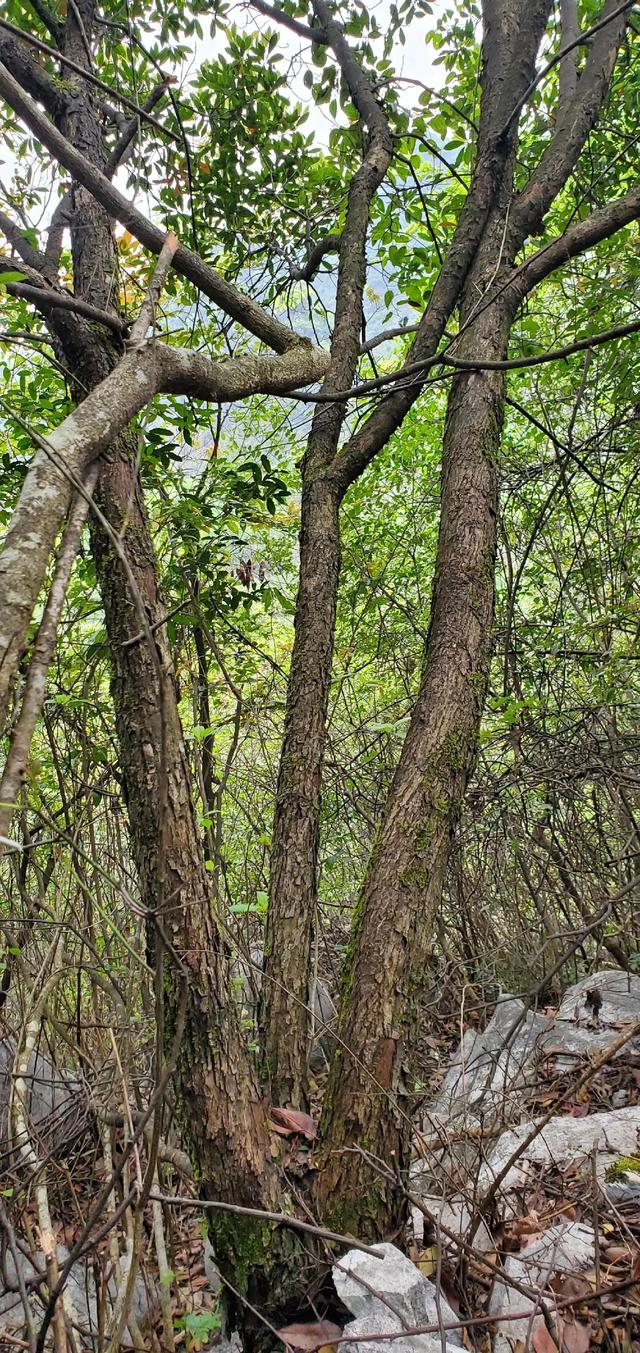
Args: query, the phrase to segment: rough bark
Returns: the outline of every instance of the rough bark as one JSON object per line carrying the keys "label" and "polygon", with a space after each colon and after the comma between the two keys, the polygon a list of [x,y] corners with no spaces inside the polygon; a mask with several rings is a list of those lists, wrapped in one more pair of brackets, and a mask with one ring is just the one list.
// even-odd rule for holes
{"label": "rough bark", "polygon": [[[265,1073],[277,1103],[305,1107],[309,1040],[309,971],[315,909],[321,785],[340,560],[339,516],[340,490],[328,472],[335,455],[345,415],[344,403],[328,404],[316,409],[303,463],[299,587],[296,605],[294,647],[292,657],[274,817],[269,904],[265,941],[265,968],[260,1011]],[[322,389],[327,394],[351,385],[357,366],[362,324],[362,301],[366,275],[366,241],[371,203],[388,170],[393,141],[382,109],[373,96],[369,83],[324,0],[314,0],[314,10],[324,29],[362,121],[366,152],[350,184],[345,223],[340,239],[334,327],[331,344],[331,363]]]}
{"label": "rough bark", "polygon": [[[320,1214],[361,1237],[377,1238],[394,1230],[403,1207],[395,1185],[382,1182],[359,1149],[406,1170],[412,1110],[411,1057],[416,1029],[416,999],[432,943],[432,923],[439,902],[451,841],[473,764],[491,655],[498,486],[496,460],[499,448],[504,398],[504,379],[500,372],[478,372],[454,377],[444,433],[440,532],[423,678],[358,907],[344,981],[339,1035],[349,1052],[338,1047],[333,1060],[322,1125],[326,1146],[317,1191]],[[495,359],[504,356],[510,324],[507,304],[488,310],[469,330],[460,352]]]}
{"label": "rough bark", "polygon": [[[345,972],[340,1028],[341,1042],[334,1057],[323,1118],[324,1156],[317,1186],[318,1209],[335,1224],[370,1238],[392,1231],[401,1219],[402,1202],[394,1183],[381,1180],[371,1163],[372,1156],[406,1171],[411,1133],[411,1066],[416,1017],[415,1000],[429,951],[455,826],[473,765],[491,658],[498,489],[496,465],[504,405],[503,373],[486,370],[455,377],[449,399],[444,437],[440,529],[423,679],[364,884]],[[464,293],[457,358],[503,361],[519,296],[508,284],[517,254],[528,235],[537,228],[572,169],[606,97],[622,29],[615,19],[606,38],[599,32],[580,79],[569,125],[557,129],[522,195],[513,200],[514,143],[505,157],[501,180]],[[503,62],[509,59],[510,10],[501,9],[497,43]],[[522,61],[523,28],[518,29],[518,50]]]}

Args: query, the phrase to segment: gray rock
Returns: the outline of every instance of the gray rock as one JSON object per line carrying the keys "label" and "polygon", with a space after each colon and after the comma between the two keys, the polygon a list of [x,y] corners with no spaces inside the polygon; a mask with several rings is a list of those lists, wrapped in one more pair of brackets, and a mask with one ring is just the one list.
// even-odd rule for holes
{"label": "gray rock", "polygon": [[[492,1292],[489,1309],[498,1319],[497,1331],[494,1343],[494,1353],[514,1353],[519,1342],[521,1348],[531,1336],[535,1328],[545,1322],[539,1313],[540,1301],[537,1295],[555,1273],[568,1274],[579,1273],[592,1266],[595,1260],[595,1235],[592,1228],[577,1222],[567,1222],[552,1226],[517,1255],[508,1255],[505,1264],[505,1278],[514,1280],[531,1288],[534,1295],[530,1299],[505,1282],[497,1279]],[[499,1320],[516,1310],[529,1313],[517,1320]],[[548,1303],[552,1314],[553,1300]]]}
{"label": "gray rock", "polygon": [[575,1021],[594,1022],[593,1002],[589,1002],[588,993],[597,991],[601,1003],[597,1015],[597,1024],[602,1028],[617,1030],[640,1019],[640,978],[618,969],[612,970],[605,969],[583,979],[568,989],[558,1010],[556,1019],[562,1021]]}
{"label": "gray rock", "polygon": [[[318,1073],[326,1069],[333,1049],[333,1040],[329,1031],[336,1019],[336,1008],[325,984],[318,980],[314,1000],[314,1022],[321,1030],[320,1034],[313,1042],[310,1053],[309,1065],[312,1072]],[[263,958],[263,949],[259,946],[253,946],[249,953],[250,963],[243,955],[239,956],[235,964],[235,969],[243,1015],[250,1020],[255,1019],[261,985]],[[323,1026],[330,1026],[326,1031]]]}
{"label": "gray rock", "polygon": [[448,1124],[466,1122],[477,1126],[481,1116],[484,1123],[512,1117],[522,1087],[531,1078],[536,1054],[541,1037],[547,1030],[550,1022],[548,1018],[526,1009],[523,1002],[515,998],[502,999],[483,1033],[468,1031],[463,1038],[459,1054],[446,1076],[437,1099],[429,1110],[428,1120],[434,1117]]}
{"label": "gray rock", "polygon": [[[558,1070],[571,1069],[577,1057],[595,1053],[608,1046],[620,1031],[640,1018],[640,978],[619,970],[602,970],[572,985],[566,993],[556,1015],[541,1040],[547,1055],[554,1057]],[[621,1057],[640,1050],[640,1038],[636,1037],[624,1045],[615,1056]],[[596,993],[595,1002],[599,1007],[596,1011],[592,993]]]}
{"label": "gray rock", "polygon": [[[27,1076],[29,1121],[34,1130],[34,1147],[41,1143],[55,1154],[73,1135],[74,1127],[83,1120],[86,1112],[86,1101],[80,1081],[71,1075],[58,1070],[44,1052],[36,1051],[29,1058]],[[5,1138],[8,1130],[8,1112],[12,1083],[12,1076],[17,1046],[12,1038],[0,1039],[0,1138]]]}
{"label": "gray rock", "polygon": [[[439,1334],[429,1334],[405,1335],[390,1342],[388,1335],[399,1333],[403,1328],[397,1318],[379,1313],[375,1315],[361,1316],[346,1325],[344,1329],[345,1341],[339,1344],[339,1353],[390,1353],[390,1349],[395,1353],[443,1353],[443,1344]],[[448,1342],[444,1343],[444,1353],[453,1353],[455,1346]],[[376,1337],[387,1335],[384,1339]],[[372,1336],[365,1339],[365,1335]]]}
{"label": "gray rock", "polygon": [[[421,1196],[425,1205],[440,1225],[457,1238],[465,1238],[471,1219],[471,1211],[466,1201],[458,1197],[447,1198],[433,1194],[425,1193]],[[474,1248],[480,1252],[485,1253],[495,1249],[495,1243],[484,1221],[481,1221],[474,1239]],[[430,1228],[430,1222],[418,1208],[412,1208],[414,1235],[419,1242],[424,1241],[425,1231]],[[452,1250],[457,1253],[455,1242],[443,1230],[440,1234],[440,1242],[444,1250]],[[412,1168],[412,1189],[414,1193],[420,1193],[420,1175],[415,1176]]]}
{"label": "gray rock", "polygon": [[[380,1259],[359,1250],[350,1251],[334,1265],[332,1272],[335,1288],[342,1302],[363,1327],[361,1332],[381,1332],[380,1320],[392,1320],[396,1331],[417,1326],[443,1323],[455,1326],[456,1316],[442,1293],[437,1301],[436,1287],[405,1255],[389,1242],[373,1246]],[[461,1346],[462,1342],[458,1329],[447,1330],[447,1341],[453,1346]],[[355,1331],[349,1326],[349,1333],[354,1337]]]}
{"label": "gray rock", "polygon": [[[640,1131],[640,1104],[612,1111],[589,1115],[584,1118],[556,1117],[543,1127],[531,1144],[525,1148],[502,1182],[501,1191],[505,1195],[524,1186],[532,1162],[543,1167],[552,1163],[561,1166],[571,1160],[588,1155],[596,1147],[596,1176],[604,1186],[606,1171],[618,1156],[630,1156],[636,1153],[637,1136]],[[533,1125],[530,1120],[501,1135],[493,1151],[481,1169],[478,1179],[478,1194],[482,1197],[515,1151],[524,1142]]]}

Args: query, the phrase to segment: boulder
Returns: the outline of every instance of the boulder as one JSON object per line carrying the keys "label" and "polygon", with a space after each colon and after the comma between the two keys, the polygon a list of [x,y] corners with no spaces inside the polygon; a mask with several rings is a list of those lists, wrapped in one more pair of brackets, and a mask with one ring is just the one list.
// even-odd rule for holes
{"label": "boulder", "polygon": [[[541,1041],[547,1055],[554,1057],[559,1070],[571,1069],[577,1057],[595,1054],[608,1046],[622,1030],[640,1019],[640,978],[620,970],[602,970],[581,980],[568,989],[556,1014]],[[640,1050],[640,1036],[636,1036],[623,1046],[615,1056],[621,1057]]]}
{"label": "boulder", "polygon": [[[616,1110],[593,1114],[580,1118],[561,1116],[552,1118],[524,1150],[507,1174],[501,1185],[501,1194],[507,1195],[521,1189],[526,1182],[532,1164],[543,1167],[551,1165],[560,1166],[580,1157],[586,1157],[596,1148],[595,1166],[597,1179],[605,1186],[607,1171],[618,1157],[635,1156],[640,1125],[640,1104]],[[518,1128],[503,1133],[480,1171],[478,1179],[478,1195],[482,1197],[515,1151],[525,1140],[532,1128],[532,1120],[523,1122]]]}
{"label": "boulder", "polygon": [[[591,1267],[595,1260],[595,1235],[592,1228],[577,1222],[562,1222],[551,1227],[533,1240],[518,1254],[507,1256],[504,1267],[506,1281],[496,1280],[492,1292],[489,1309],[498,1320],[493,1353],[518,1353],[525,1347],[531,1347],[530,1339],[535,1329],[545,1321],[539,1313],[542,1300],[537,1294],[544,1289],[554,1274],[577,1274]],[[525,1296],[508,1283],[509,1278],[532,1289],[531,1298]],[[503,1318],[516,1311],[525,1313],[521,1319],[513,1320]],[[552,1297],[548,1302],[551,1315],[554,1303]]]}
{"label": "boulder", "polygon": [[338,1345],[338,1353],[390,1353],[390,1349],[395,1353],[453,1353],[454,1347],[450,1342],[444,1342],[437,1333],[409,1335],[389,1339],[389,1335],[397,1335],[403,1329],[396,1317],[379,1314],[363,1316],[348,1323],[344,1329],[345,1340]]}
{"label": "boulder", "polygon": [[[342,1302],[356,1319],[343,1330],[348,1342],[340,1346],[344,1353],[350,1348],[349,1337],[371,1333],[375,1341],[375,1334],[394,1332],[399,1333],[417,1326],[442,1324],[456,1326],[456,1316],[443,1294],[438,1294],[435,1286],[403,1253],[390,1243],[373,1246],[379,1259],[360,1250],[351,1250],[335,1263],[332,1271],[335,1288]],[[393,1343],[394,1349],[405,1348],[427,1353],[435,1336],[438,1349],[441,1345],[440,1336],[422,1335]],[[446,1341],[451,1348],[461,1347],[462,1343],[459,1328],[446,1329]],[[364,1344],[354,1344],[353,1348],[368,1348],[368,1341]],[[431,1341],[422,1345],[418,1338]]]}
{"label": "boulder", "polygon": [[493,1121],[508,1121],[518,1106],[519,1090],[530,1079],[541,1038],[549,1028],[550,1019],[529,1010],[521,1000],[505,996],[498,1004],[490,1021],[482,1033],[467,1031],[462,1041],[459,1053],[446,1075],[438,1096],[429,1110],[425,1131],[430,1132],[429,1120],[436,1118],[448,1125],[465,1123],[472,1126]]}
{"label": "boulder", "polygon": [[[76,1128],[82,1125],[87,1112],[87,1101],[80,1081],[68,1073],[58,1070],[48,1056],[42,1051],[35,1051],[29,1058],[27,1075],[28,1097],[27,1110],[30,1124],[34,1131],[34,1148],[42,1144],[54,1155],[72,1139]],[[0,1039],[0,1139],[5,1139],[8,1132],[8,1113],[16,1051],[15,1041],[11,1038]]]}

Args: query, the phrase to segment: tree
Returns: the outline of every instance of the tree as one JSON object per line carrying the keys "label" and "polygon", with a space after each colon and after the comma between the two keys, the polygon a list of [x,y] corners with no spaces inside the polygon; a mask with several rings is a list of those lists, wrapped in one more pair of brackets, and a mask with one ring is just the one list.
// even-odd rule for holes
{"label": "tree", "polygon": [[[377,1158],[407,1169],[411,1130],[409,1104],[418,994],[429,956],[454,834],[473,770],[493,651],[500,452],[508,370],[537,360],[530,352],[510,360],[509,344],[534,296],[565,264],[622,233],[640,213],[640,194],[611,148],[610,121],[624,133],[628,85],[636,80],[627,6],[606,2],[598,13],[565,7],[560,34],[547,2],[484,5],[480,51],[475,48],[474,11],[453,18],[451,36],[464,50],[445,57],[460,86],[406,113],[399,101],[389,54],[405,23],[416,22],[410,5],[394,16],[385,54],[376,62],[377,23],[364,11],[335,16],[323,0],[314,0],[311,26],[290,7],[253,6],[310,46],[309,83],[320,101],[338,91],[350,124],[333,132],[332,159],[306,143],[268,59],[279,42],[228,30],[231,61],[222,58],[199,77],[192,132],[178,101],[159,123],[154,110],[171,89],[165,76],[141,103],[126,95],[131,122],[113,115],[117,69],[127,59],[144,84],[169,59],[164,34],[199,33],[195,11],[171,13],[150,55],[116,13],[105,23],[90,3],[61,17],[37,6],[40,62],[33,57],[34,23],[22,9],[0,26],[0,92],[17,120],[17,143],[34,136],[50,155],[62,191],[43,247],[23,210],[0,216],[12,252],[5,291],[18,316],[33,305],[43,318],[76,408],[38,444],[0,554],[0,695],[5,720],[56,540],[75,491],[47,611],[26,677],[25,716],[16,722],[2,797],[15,804],[51,655],[60,606],[82,529],[83,497],[95,498],[90,544],[107,630],[120,770],[156,988],[158,1021],[181,1046],[175,1074],[185,1127],[206,1197],[273,1211],[291,1207],[268,1149],[265,1105],[232,999],[231,959],[220,902],[211,908],[211,857],[200,837],[178,706],[176,665],[139,472],[144,412],[159,394],[222,402],[289,393],[315,407],[302,464],[299,582],[275,807],[261,1011],[263,1077],[277,1103],[307,1107],[310,983],[327,719],[340,569],[342,504],[436,380],[452,373],[443,436],[439,535],[421,681],[364,880],[345,966],[338,1042],[326,1096],[314,1202],[323,1220],[371,1239],[394,1229],[404,1204],[395,1186],[382,1187],[371,1163]],[[295,1289],[299,1256],[290,1234],[253,1217],[241,1224],[220,1217],[212,1223],[219,1259],[255,1299],[278,1311]],[[368,237],[396,270],[396,286],[426,303],[399,368],[363,383],[358,374],[376,344],[363,339]],[[339,254],[329,352],[276,316],[283,283],[277,230],[287,231],[286,249],[307,261],[289,266],[289,281],[311,285],[325,258]],[[145,125],[161,134],[166,176],[158,198],[171,229],[194,236],[194,250],[173,241],[110,182]],[[167,289],[181,333],[146,340],[154,309],[147,303],[131,331],[129,273],[139,287],[144,269],[135,241],[160,259],[155,292],[172,264]],[[425,126],[444,136],[451,120],[453,146],[434,146],[448,184],[427,203],[420,184]],[[189,349],[186,316],[205,296],[218,308],[207,324],[215,360]],[[187,595],[196,617],[201,673],[216,642],[202,623],[197,566]],[[274,226],[246,206],[253,187],[268,197],[277,175]],[[636,330],[634,318],[619,331],[588,329],[564,355]],[[207,98],[219,117],[217,177],[201,140],[209,126]],[[418,243],[400,246],[408,215],[400,190],[409,181]],[[266,301],[250,296],[252,254],[265,263]],[[608,174],[582,188],[585,158],[606,162]],[[63,236],[70,231],[72,292],[64,287]],[[223,243],[219,271],[203,261],[216,237]],[[375,401],[365,418],[348,413],[351,399]],[[475,60],[481,58],[479,115],[473,118]],[[620,87],[611,80],[618,60],[627,64]],[[273,350],[268,356],[248,345],[248,334]],[[132,19],[161,19],[143,7]],[[128,232],[116,242],[113,218]]]}

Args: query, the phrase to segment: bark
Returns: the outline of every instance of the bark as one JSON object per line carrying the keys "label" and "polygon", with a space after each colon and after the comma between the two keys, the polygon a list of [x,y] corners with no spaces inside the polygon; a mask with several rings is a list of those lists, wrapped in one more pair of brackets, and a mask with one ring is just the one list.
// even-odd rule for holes
{"label": "bark", "polygon": [[[304,1106],[306,1098],[306,1060],[309,1030],[308,983],[317,887],[317,865],[322,773],[340,563],[339,507],[345,492],[400,423],[420,391],[419,382],[388,398],[356,437],[338,451],[345,406],[328,404],[316,413],[304,462],[299,585],[283,744],[281,753],[274,819],[269,908],[266,933],[262,1016],[265,1068],[276,1102]],[[488,4],[478,158],[472,187],[450,250],[407,360],[422,360],[436,351],[465,279],[514,148],[516,131],[498,139],[497,132],[531,78],[533,63],[548,12],[548,0],[534,0],[523,28],[516,11],[504,13],[499,6]],[[323,388],[327,393],[350,386],[359,353],[367,224],[372,198],[387,169],[390,147],[387,124],[362,71],[323,0],[313,5],[372,140],[351,186],[345,225],[341,238],[331,367]]]}
{"label": "bark", "polygon": [[[433,921],[439,902],[453,834],[473,764],[492,650],[498,480],[496,464],[504,404],[504,378],[500,372],[478,372],[455,377],[449,399],[443,446],[441,522],[423,678],[360,900],[344,980],[339,1037],[348,1050],[338,1047],[333,1060],[322,1129],[326,1144],[316,1193],[320,1214],[365,1239],[391,1233],[401,1220],[402,1203],[395,1185],[380,1179],[360,1149],[405,1172],[408,1162],[412,1107],[411,1062],[416,1030],[416,1002],[431,946]],[[499,359],[505,355],[510,319],[508,304],[488,310],[467,332],[463,354]]]}
{"label": "bark", "polygon": [[[341,491],[328,472],[336,452],[345,414],[344,403],[328,404],[316,409],[303,465],[299,587],[296,605],[295,630],[276,798],[260,1017],[265,1073],[277,1103],[305,1108],[310,1024],[309,972],[315,908],[321,786],[340,561],[339,514]],[[371,203],[387,172],[392,152],[392,139],[384,113],[373,96],[369,83],[324,0],[314,0],[314,11],[322,23],[363,125],[366,153],[350,184],[345,223],[340,239],[335,318],[331,346],[331,362],[322,390],[329,394],[350,385],[357,367],[362,323],[362,301],[366,275],[366,241]]]}
{"label": "bark", "polygon": [[[375,1157],[403,1173],[408,1168],[411,1131],[411,1062],[416,1030],[416,998],[429,951],[453,835],[474,761],[491,659],[498,490],[496,465],[504,406],[504,374],[486,370],[455,377],[449,399],[444,436],[440,531],[422,683],[363,888],[345,971],[340,1028],[341,1043],[334,1056],[323,1118],[324,1154],[317,1185],[317,1207],[332,1223],[368,1238],[392,1232],[402,1220],[403,1205],[394,1182],[381,1179],[370,1161]],[[456,358],[504,361],[518,298],[517,288],[508,286],[518,249],[540,222],[572,169],[606,97],[622,29],[618,19],[597,35],[578,85],[568,128],[558,128],[522,195],[512,200],[514,143],[506,155],[495,202],[465,288]],[[503,63],[517,54],[503,9],[498,27]],[[518,30],[521,75],[524,30]],[[604,13],[616,8],[607,0]]]}

